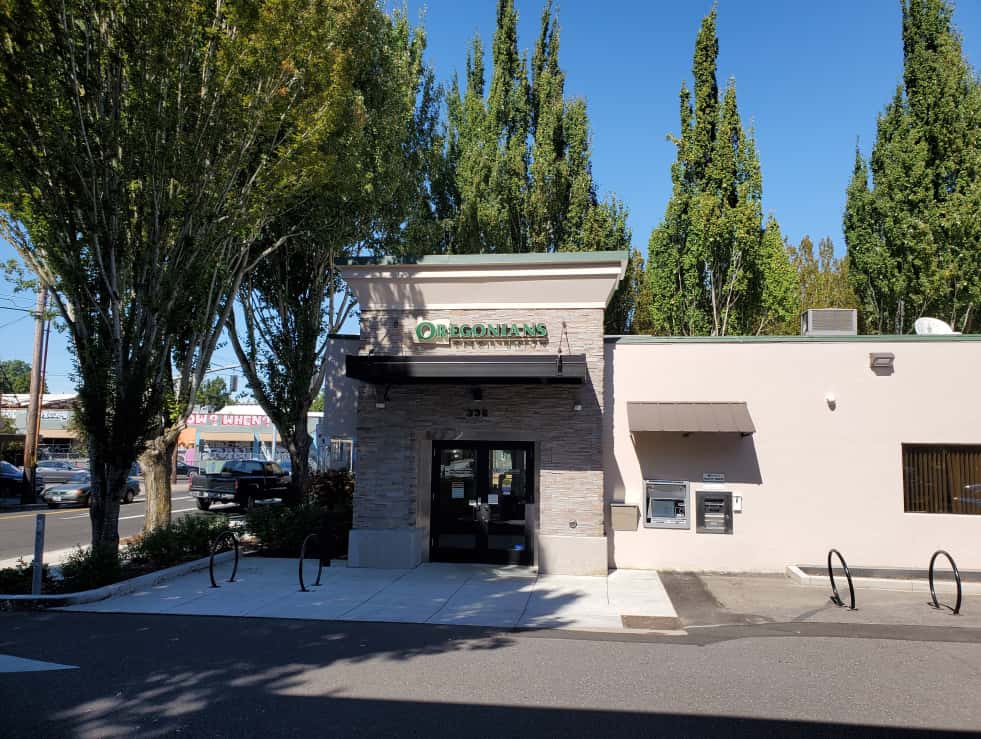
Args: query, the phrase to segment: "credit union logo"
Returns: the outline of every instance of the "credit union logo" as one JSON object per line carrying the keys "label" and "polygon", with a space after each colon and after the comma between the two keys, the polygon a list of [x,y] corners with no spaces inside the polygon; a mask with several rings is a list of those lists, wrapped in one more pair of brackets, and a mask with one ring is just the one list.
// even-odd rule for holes
{"label": "credit union logo", "polygon": [[447,343],[452,340],[532,340],[549,338],[546,324],[525,322],[519,323],[456,323],[437,321],[421,321],[415,325],[414,337],[416,341],[426,343]]}

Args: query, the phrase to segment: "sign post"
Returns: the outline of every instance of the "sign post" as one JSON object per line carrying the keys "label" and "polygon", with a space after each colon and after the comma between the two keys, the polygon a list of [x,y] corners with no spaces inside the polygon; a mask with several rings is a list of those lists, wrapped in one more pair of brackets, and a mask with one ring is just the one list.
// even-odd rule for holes
{"label": "sign post", "polygon": [[37,514],[36,518],[35,541],[33,566],[32,591],[32,595],[39,595],[41,592],[43,567],[44,536],[45,532],[45,522],[46,516],[43,514]]}

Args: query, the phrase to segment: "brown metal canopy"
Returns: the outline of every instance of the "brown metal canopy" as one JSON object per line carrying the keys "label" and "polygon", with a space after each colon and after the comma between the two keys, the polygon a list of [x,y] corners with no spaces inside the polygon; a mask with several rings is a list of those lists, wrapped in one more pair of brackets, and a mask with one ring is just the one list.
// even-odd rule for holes
{"label": "brown metal canopy", "polygon": [[752,434],[756,430],[745,402],[627,402],[627,409],[630,432],[656,431],[692,433],[697,432],[737,432],[745,435]]}

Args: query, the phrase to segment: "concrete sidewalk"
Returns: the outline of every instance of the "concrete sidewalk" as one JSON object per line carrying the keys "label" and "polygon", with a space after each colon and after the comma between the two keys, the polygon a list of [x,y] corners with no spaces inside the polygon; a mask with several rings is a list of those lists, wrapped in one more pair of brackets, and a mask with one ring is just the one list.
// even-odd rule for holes
{"label": "concrete sidewalk", "polygon": [[[758,625],[780,623],[818,623],[827,624],[901,626],[981,629],[981,595],[964,593],[960,615],[953,616],[949,607],[939,609],[931,608],[929,592],[911,591],[909,582],[897,581],[894,590],[856,585],[856,610],[837,606],[830,601],[831,586],[803,585],[783,575],[687,573],[663,572],[661,577],[683,624],[687,628],[735,625]],[[954,588],[951,582],[937,582],[937,592],[940,603],[950,606],[955,602]],[[838,587],[847,605],[849,601],[847,585]]]}
{"label": "concrete sidewalk", "polygon": [[[220,582],[221,588],[212,588],[206,572],[193,573],[140,591],[94,603],[68,607],[69,611],[114,612],[445,624],[517,628],[537,628],[609,631],[672,629],[678,627],[677,614],[656,572],[619,570],[606,577],[548,576],[526,567],[431,563],[407,570],[334,567],[324,568],[320,587],[310,586],[316,576],[316,564],[308,563],[305,576],[310,592],[299,592],[296,559],[243,558],[235,583]],[[230,562],[221,566],[225,580],[230,574]]]}

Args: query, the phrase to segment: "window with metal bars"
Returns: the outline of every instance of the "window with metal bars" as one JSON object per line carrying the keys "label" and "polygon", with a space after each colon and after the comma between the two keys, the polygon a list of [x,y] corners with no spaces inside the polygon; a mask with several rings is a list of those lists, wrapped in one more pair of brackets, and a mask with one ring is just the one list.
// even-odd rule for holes
{"label": "window with metal bars", "polygon": [[981,515],[981,445],[938,445],[904,444],[902,448],[904,493],[904,511],[909,512],[969,514]]}

